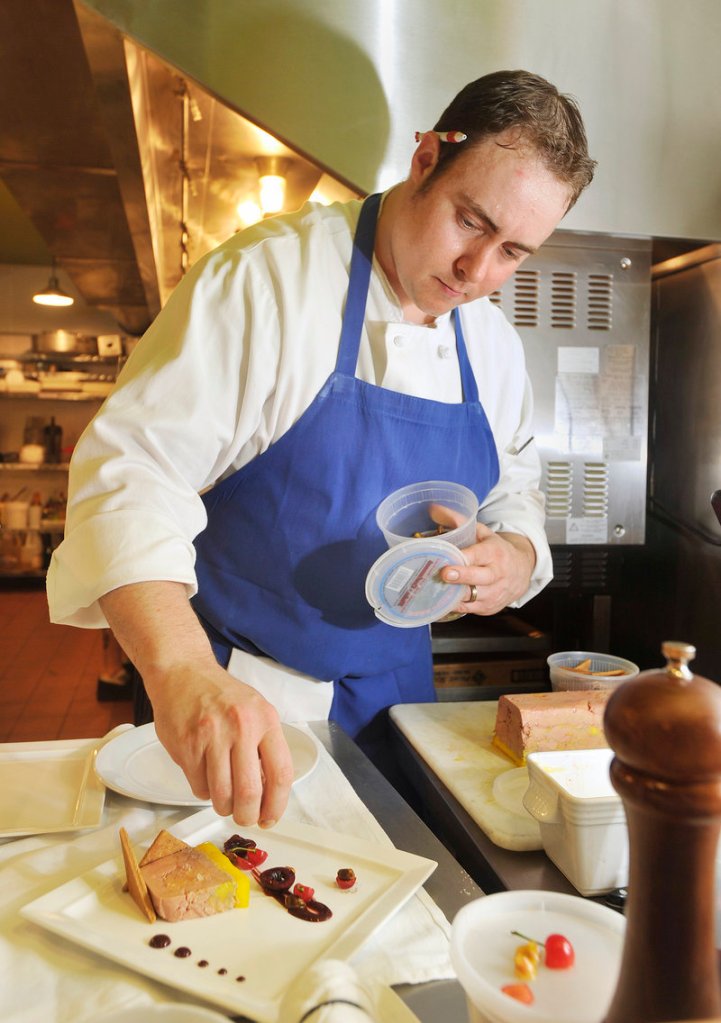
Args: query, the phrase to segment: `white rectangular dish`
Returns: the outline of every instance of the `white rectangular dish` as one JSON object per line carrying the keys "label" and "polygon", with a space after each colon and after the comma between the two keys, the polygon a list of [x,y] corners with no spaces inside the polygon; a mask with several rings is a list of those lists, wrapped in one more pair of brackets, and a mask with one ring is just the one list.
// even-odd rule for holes
{"label": "white rectangular dish", "polygon": [[528,755],[529,787],[523,799],[526,809],[538,820],[545,852],[580,893],[585,896],[598,895],[626,885],[628,881],[628,834],[624,807],[620,797],[611,784],[609,772],[613,751],[609,749],[540,752]]}
{"label": "white rectangular dish", "polygon": [[97,740],[92,739],[85,741],[72,740],[8,743],[0,745],[0,838],[5,838],[91,828],[101,824],[105,797],[105,787],[93,770]]}
{"label": "white rectangular dish", "polygon": [[[309,922],[292,917],[274,898],[265,895],[253,879],[249,906],[202,919],[170,923],[160,920],[150,925],[122,887],[125,879],[121,855],[25,906],[21,912],[28,919],[65,938],[147,976],[261,1023],[275,1023],[282,994],[312,963],[323,957],[347,959],[391,916],[410,899],[436,867],[435,861],[309,826],[282,822],[268,832],[252,827],[239,829],[230,818],[219,818],[210,807],[193,815],[171,829],[173,834],[194,846],[208,840],[220,847],[234,832],[253,839],[269,853],[263,868],[292,865],[298,882],[314,887],[316,899],[330,907],[334,916],[326,922]],[[342,891],[335,885],[336,871],[351,866],[359,879],[353,889]],[[172,940],[167,948],[150,948],[149,939],[162,932]],[[179,947],[189,948],[192,954],[182,959],[174,954]]]}

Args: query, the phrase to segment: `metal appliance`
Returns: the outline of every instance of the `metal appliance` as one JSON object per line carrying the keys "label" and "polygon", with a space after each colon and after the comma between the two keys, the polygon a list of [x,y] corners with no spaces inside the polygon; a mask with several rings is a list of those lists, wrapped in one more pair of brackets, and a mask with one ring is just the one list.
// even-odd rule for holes
{"label": "metal appliance", "polygon": [[535,400],[536,441],[543,465],[542,487],[547,500],[547,531],[554,559],[554,579],[547,591],[522,610],[525,617],[551,632],[555,648],[610,650],[613,593],[620,587],[628,550],[645,542],[651,275],[652,239],[557,231],[534,257],[528,259],[493,297],[522,336]]}
{"label": "metal appliance", "polygon": [[618,644],[637,664],[653,666],[660,664],[658,635],[674,635],[698,648],[693,670],[711,679],[721,679],[721,645],[719,641],[719,607],[721,603],[721,531],[716,493],[721,482],[721,244],[711,244],[654,265],[652,273],[652,322],[647,541],[627,575],[615,625]]}
{"label": "metal appliance", "polygon": [[451,626],[435,625],[432,630],[437,679],[443,699],[493,698],[498,693],[488,687],[488,675],[507,689],[535,689],[548,678],[544,658],[554,649],[611,650],[613,598],[622,588],[627,552],[645,544],[646,521],[651,251],[651,239],[559,231],[491,297],[522,336],[534,392],[536,441],[542,461],[542,486],[547,502],[546,526],[554,561],[554,579],[549,588],[520,610],[520,617],[496,616],[489,620],[470,618]]}
{"label": "metal appliance", "polygon": [[547,534],[552,545],[563,547],[636,544],[644,542],[646,488],[651,240],[557,232],[535,256],[525,262],[493,297],[522,336],[534,391],[536,440],[543,462],[543,487],[547,501]]}

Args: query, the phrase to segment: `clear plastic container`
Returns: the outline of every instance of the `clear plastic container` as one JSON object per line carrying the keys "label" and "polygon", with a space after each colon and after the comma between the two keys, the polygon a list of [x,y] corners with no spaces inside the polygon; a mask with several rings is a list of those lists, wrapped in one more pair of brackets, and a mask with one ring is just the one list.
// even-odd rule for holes
{"label": "clear plastic container", "polygon": [[[635,677],[639,672],[639,667],[628,660],[608,654],[583,651],[566,651],[553,654],[547,658],[550,674],[551,686],[554,691],[611,689]],[[588,673],[580,672],[572,669],[589,660]],[[595,673],[620,670],[621,674],[607,675]]]}
{"label": "clear plastic container", "polygon": [[[476,535],[476,524],[479,502],[475,494],[465,486],[451,482],[437,481],[424,481],[404,487],[392,493],[382,501],[377,510],[376,519],[389,547],[418,536],[425,537],[442,536],[443,540],[460,548],[468,546],[474,542]],[[438,528],[444,529],[443,507],[464,517],[461,525],[439,533]]]}

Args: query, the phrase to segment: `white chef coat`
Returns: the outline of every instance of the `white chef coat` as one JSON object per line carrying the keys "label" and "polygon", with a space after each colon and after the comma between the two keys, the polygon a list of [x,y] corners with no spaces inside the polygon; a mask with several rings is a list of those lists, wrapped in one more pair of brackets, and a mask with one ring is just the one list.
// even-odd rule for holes
{"label": "white chef coat", "polygon": [[[295,214],[268,220],[232,238],[192,266],[127,362],[112,393],[80,438],[71,461],[66,536],[53,555],[47,581],[51,621],[85,627],[107,626],[97,599],[114,588],[136,582],[164,580],[183,583],[190,597],[196,592],[193,540],[208,521],[198,493],[240,468],[280,438],[308,407],[335,366],[353,237],[361,202],[328,206],[308,204]],[[499,309],[483,298],[461,308],[463,329],[482,404],[495,438],[500,466],[500,480],[484,501],[478,518],[493,529],[526,535],[536,550],[537,562],[529,590],[515,605],[523,604],[551,580],[551,558],[544,530],[544,500],[538,488],[540,464],[532,436],[532,399],[520,338]],[[450,313],[428,326],[405,323],[395,296],[378,264],[374,261],[357,370],[358,378],[394,390],[445,403],[463,400]]]}

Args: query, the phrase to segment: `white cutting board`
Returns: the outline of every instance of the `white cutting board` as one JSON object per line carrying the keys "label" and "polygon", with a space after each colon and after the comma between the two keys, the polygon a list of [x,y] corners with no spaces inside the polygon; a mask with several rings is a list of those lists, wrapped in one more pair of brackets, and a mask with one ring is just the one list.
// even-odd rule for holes
{"label": "white cutting board", "polygon": [[491,745],[498,701],[458,702],[398,705],[391,708],[390,716],[403,735],[479,826],[497,846],[514,851],[543,849],[538,822],[524,809],[521,800],[528,783],[527,768],[518,768],[503,754]]}

